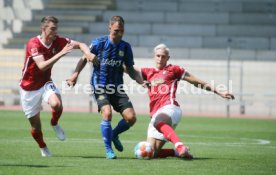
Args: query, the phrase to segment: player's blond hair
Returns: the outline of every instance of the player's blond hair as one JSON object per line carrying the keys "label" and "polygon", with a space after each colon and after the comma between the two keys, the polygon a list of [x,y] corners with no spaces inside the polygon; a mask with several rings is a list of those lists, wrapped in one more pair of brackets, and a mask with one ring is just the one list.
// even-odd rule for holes
{"label": "player's blond hair", "polygon": [[170,49],[164,44],[162,43],[160,44],[158,44],[154,49],[154,54],[157,50],[161,49],[166,51],[165,52],[167,53],[168,56],[169,54]]}

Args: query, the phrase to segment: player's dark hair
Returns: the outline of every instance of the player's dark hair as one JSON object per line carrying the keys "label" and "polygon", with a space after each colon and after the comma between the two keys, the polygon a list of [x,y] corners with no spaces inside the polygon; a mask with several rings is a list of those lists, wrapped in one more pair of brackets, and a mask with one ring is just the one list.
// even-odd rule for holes
{"label": "player's dark hair", "polygon": [[45,27],[49,22],[54,22],[52,23],[57,24],[59,22],[57,18],[53,16],[46,16],[42,18],[41,21],[41,27]]}
{"label": "player's dark hair", "polygon": [[123,17],[119,16],[112,16],[110,20],[109,24],[112,25],[117,22],[121,25],[124,25],[124,21]]}

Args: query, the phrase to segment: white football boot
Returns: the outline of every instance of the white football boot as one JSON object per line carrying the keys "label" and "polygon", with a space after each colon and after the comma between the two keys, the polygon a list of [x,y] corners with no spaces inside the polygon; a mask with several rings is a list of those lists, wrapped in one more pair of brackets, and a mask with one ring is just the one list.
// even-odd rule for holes
{"label": "white football boot", "polygon": [[65,136],[64,132],[60,125],[56,124],[58,125],[53,126],[52,124],[52,126],[55,132],[58,139],[62,141],[64,141],[66,137]]}
{"label": "white football boot", "polygon": [[44,157],[51,157],[52,155],[48,148],[46,147],[42,148],[40,148],[41,152],[41,156]]}

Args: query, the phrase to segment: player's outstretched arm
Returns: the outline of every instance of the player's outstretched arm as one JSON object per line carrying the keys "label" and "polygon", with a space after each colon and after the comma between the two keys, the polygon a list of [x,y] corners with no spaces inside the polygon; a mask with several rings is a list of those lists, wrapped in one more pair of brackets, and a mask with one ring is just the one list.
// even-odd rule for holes
{"label": "player's outstretched arm", "polygon": [[228,91],[222,92],[221,92],[217,90],[216,89],[216,88],[206,82],[203,81],[193,75],[188,72],[187,71],[183,79],[184,80],[192,84],[196,87],[209,91],[213,92],[218,95],[222,97],[223,98],[229,99],[233,99],[235,98],[233,94],[229,93]]}
{"label": "player's outstretched arm", "polygon": [[74,47],[75,49],[79,48],[83,53],[85,57],[83,57],[87,59],[85,60],[92,62],[92,63],[98,65],[96,64],[100,64],[99,63],[97,56],[90,52],[90,50],[88,46],[84,43],[79,42],[75,41],[72,41],[73,44],[74,42]]}
{"label": "player's outstretched arm", "polygon": [[66,80],[68,86],[74,86],[76,84],[78,77],[80,73],[83,69],[85,66],[87,62],[87,59],[86,61],[84,54],[82,58],[80,58],[80,59],[75,69],[75,70],[71,76],[67,79]]}
{"label": "player's outstretched arm", "polygon": [[67,53],[71,52],[74,47],[74,45],[70,43],[71,44],[67,43],[69,44],[66,44],[64,48],[59,52],[51,58],[45,61],[44,56],[42,55],[34,58],[34,60],[36,64],[40,70],[45,71],[53,66],[61,57],[66,55]]}
{"label": "player's outstretched arm", "polygon": [[124,72],[128,73],[130,77],[134,80],[139,84],[143,84],[143,80],[140,70],[138,68],[134,68],[134,66],[124,66]]}

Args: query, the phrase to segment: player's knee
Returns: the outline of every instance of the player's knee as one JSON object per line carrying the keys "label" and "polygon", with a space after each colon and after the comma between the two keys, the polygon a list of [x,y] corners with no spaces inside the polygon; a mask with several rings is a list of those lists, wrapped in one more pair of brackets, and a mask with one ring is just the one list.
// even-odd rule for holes
{"label": "player's knee", "polygon": [[157,127],[157,125],[162,125],[162,123],[165,124],[167,124],[171,126],[172,125],[172,121],[170,117],[166,114],[165,113],[161,113],[157,115],[154,123],[154,126]]}
{"label": "player's knee", "polygon": [[107,120],[111,120],[112,118],[112,112],[109,110],[101,110],[101,114],[103,118],[103,119]]}
{"label": "player's knee", "polygon": [[162,121],[157,122],[159,121],[155,121],[154,124],[153,124],[156,129],[160,132],[161,131],[161,127],[165,125],[166,125],[166,123]]}
{"label": "player's knee", "polygon": [[125,109],[122,113],[122,115],[123,117],[130,127],[134,125],[136,123],[137,117],[136,119],[136,114],[133,108],[129,108]]}
{"label": "player's knee", "polygon": [[53,102],[52,100],[50,104],[51,106],[54,110],[58,111],[62,110],[63,106],[62,108],[62,103],[61,102],[57,100],[53,100]]}
{"label": "player's knee", "polygon": [[128,123],[130,127],[134,125],[135,124],[137,119],[136,116],[131,117],[133,118],[128,119],[127,123]]}

